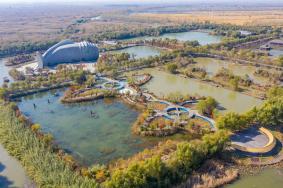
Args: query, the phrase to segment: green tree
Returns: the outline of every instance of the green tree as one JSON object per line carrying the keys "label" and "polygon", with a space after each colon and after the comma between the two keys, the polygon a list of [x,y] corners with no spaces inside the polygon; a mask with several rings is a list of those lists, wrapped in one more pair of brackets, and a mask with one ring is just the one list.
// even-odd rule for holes
{"label": "green tree", "polygon": [[229,82],[231,86],[233,89],[233,90],[238,91],[239,89],[239,79],[235,78],[233,78],[229,80]]}
{"label": "green tree", "polygon": [[170,63],[172,64],[169,64],[166,66],[167,70],[171,73],[176,73],[177,67],[178,66],[174,63]]}
{"label": "green tree", "polygon": [[266,94],[268,98],[277,97],[282,97],[283,95],[283,87],[277,86],[270,88],[267,92],[267,94]]}
{"label": "green tree", "polygon": [[201,100],[198,102],[196,107],[199,112],[203,114],[206,114],[204,113],[211,115],[214,109],[217,107],[218,103],[215,99],[211,97],[207,97],[205,100]]}
{"label": "green tree", "polygon": [[266,126],[278,126],[283,125],[283,96],[279,97],[274,97],[268,100],[257,110],[256,119],[261,125]]}
{"label": "green tree", "polygon": [[86,75],[84,71],[79,71],[79,72],[75,74],[74,81],[75,79],[76,83],[81,85],[82,84],[86,81],[87,77],[86,79]]}
{"label": "green tree", "polygon": [[281,66],[283,66],[283,56],[279,56],[276,60],[278,65]]}
{"label": "green tree", "polygon": [[0,99],[4,99],[7,93],[7,89],[3,88],[0,88]]}
{"label": "green tree", "polygon": [[247,119],[244,115],[241,115],[233,112],[229,112],[231,113],[228,113],[223,116],[219,117],[216,123],[218,128],[221,129],[226,129],[234,131],[239,130],[240,130],[249,126]]}

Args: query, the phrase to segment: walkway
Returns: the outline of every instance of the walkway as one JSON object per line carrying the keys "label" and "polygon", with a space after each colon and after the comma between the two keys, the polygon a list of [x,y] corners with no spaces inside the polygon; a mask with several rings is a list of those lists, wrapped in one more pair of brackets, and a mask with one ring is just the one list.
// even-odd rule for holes
{"label": "walkway", "polygon": [[[152,95],[148,93],[143,93],[143,94],[147,99],[148,101],[153,102],[159,102],[159,103],[168,105],[165,109],[161,111],[159,110],[155,110],[156,114],[155,117],[159,117],[162,116],[168,119],[175,120],[176,118],[177,117],[169,114],[168,115],[169,110],[175,108],[178,112],[177,118],[182,112],[184,113],[188,113],[189,118],[194,117],[199,118],[209,123],[210,126],[212,131],[216,131],[217,130],[215,121],[212,119],[205,116],[199,114],[197,110],[192,110],[189,108],[184,107],[183,105],[188,104],[193,104],[198,102],[194,100],[185,101],[179,105],[172,103],[168,101],[158,99]],[[182,109],[184,110],[179,110]]]}
{"label": "walkway", "polygon": [[[160,110],[155,110],[156,114],[155,117],[164,117],[171,120],[175,120],[179,117],[181,113],[188,113],[189,118],[194,117],[199,118],[209,123],[211,127],[211,130],[216,131],[217,129],[214,120],[205,116],[200,115],[197,110],[192,110],[189,108],[184,107],[183,105],[188,104],[193,104],[198,102],[195,100],[191,100],[185,101],[179,105],[170,102],[165,100],[158,99],[154,96],[148,93],[143,93],[143,94],[148,102],[155,102],[167,105],[166,109]],[[127,83],[126,83],[109,78],[105,77],[100,77],[100,79],[102,79],[106,80],[106,82],[98,86],[104,89],[114,89],[118,91],[123,94],[124,94],[128,91],[132,95],[137,93],[137,91],[132,88],[129,87]],[[177,113],[177,116],[173,115],[170,115],[168,112],[172,110],[176,109]],[[110,88],[105,85],[110,83],[119,84],[115,88],[113,84],[113,86],[114,87]]]}
{"label": "walkway", "polygon": [[249,163],[252,165],[259,166],[266,165],[264,166],[276,164],[282,161],[283,161],[283,153],[280,154],[278,154],[272,157],[272,159],[266,161],[262,161],[258,158],[251,158],[251,162]]}
{"label": "walkway", "polygon": [[[109,90],[113,90],[113,89],[118,91],[122,94],[130,93],[132,95],[136,94],[137,92],[136,90],[128,86],[128,84],[124,82],[120,81],[105,77],[100,77],[98,78],[104,80],[107,82],[97,85],[97,86],[101,88]],[[107,87],[106,84],[113,84],[113,87]],[[116,87],[115,85],[116,83]]]}

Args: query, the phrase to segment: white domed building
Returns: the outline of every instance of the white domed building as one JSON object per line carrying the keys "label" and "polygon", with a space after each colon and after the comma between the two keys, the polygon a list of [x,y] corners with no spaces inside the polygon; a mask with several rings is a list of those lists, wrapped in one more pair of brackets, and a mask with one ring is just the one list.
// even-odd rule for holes
{"label": "white domed building", "polygon": [[54,66],[59,64],[68,63],[73,63],[83,61],[94,61],[98,59],[99,55],[99,51],[96,45],[92,43],[88,42],[85,41],[76,43],[71,40],[64,40],[49,48],[42,56],[42,62],[43,66]]}

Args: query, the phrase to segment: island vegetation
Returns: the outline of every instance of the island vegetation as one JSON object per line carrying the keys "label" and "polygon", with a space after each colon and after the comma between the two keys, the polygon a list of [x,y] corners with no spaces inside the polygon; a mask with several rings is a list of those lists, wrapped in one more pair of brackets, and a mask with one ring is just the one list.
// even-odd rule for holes
{"label": "island vegetation", "polygon": [[[225,24],[217,24],[208,22],[198,23],[182,23],[145,27],[141,25],[131,28],[117,26],[117,30],[102,28],[103,32],[89,34],[80,27],[91,22],[90,18],[81,18],[61,32],[68,36],[77,33],[83,34],[74,40],[84,39],[99,43],[102,54],[96,65],[96,74],[85,69],[79,65],[60,65],[53,71],[42,69],[27,75],[15,68],[8,72],[15,82],[4,84],[0,91],[0,141],[10,154],[19,160],[28,174],[38,187],[105,187],[109,188],[148,187],[191,187],[195,186],[212,187],[221,186],[234,180],[239,176],[239,171],[232,162],[223,160],[225,154],[231,154],[230,135],[254,126],[270,127],[281,130],[283,122],[283,90],[281,86],[275,86],[282,81],[283,56],[272,58],[267,53],[244,47],[248,44],[278,38],[282,35],[282,31],[275,27],[244,26]],[[124,99],[130,104],[141,107],[141,112],[132,127],[133,133],[143,136],[160,137],[168,137],[152,148],[146,149],[126,159],[119,159],[106,165],[96,164],[87,167],[80,164],[69,154],[58,145],[51,134],[43,131],[40,124],[29,119],[21,112],[13,101],[20,97],[57,88],[65,88],[64,94],[59,101],[66,103],[77,103],[110,97],[114,98],[119,97]],[[220,102],[211,97],[203,97],[195,95],[183,95],[179,93],[172,93],[164,97],[158,97],[140,87],[151,80],[153,76],[147,73],[143,74],[138,73],[125,76],[125,72],[143,69],[143,68],[154,67],[183,77],[196,79],[206,83],[251,95],[265,100],[263,104],[244,113],[229,112],[223,115],[218,112]],[[199,67],[194,57],[207,57],[227,60],[241,64],[261,67],[254,72],[254,76],[268,77],[271,83],[264,86],[255,82],[248,76],[239,76],[224,68],[211,77],[205,68]],[[22,43],[18,43],[14,45],[0,46],[0,57],[16,55],[10,58],[6,64],[10,66],[22,64],[35,59],[30,53],[45,50],[56,42],[58,38],[49,41]],[[197,41],[188,41],[184,42],[173,39],[134,39],[135,37],[152,36],[161,36],[168,33],[185,32],[196,30],[223,37],[220,43],[214,44],[202,45]],[[115,51],[138,45],[155,47],[163,50],[161,54],[144,58],[138,58],[134,55],[127,53],[115,53]],[[185,135],[185,139],[171,139],[170,135]],[[113,45],[102,44],[107,40],[115,40]],[[250,30],[250,35],[243,35],[240,30]],[[119,20],[128,20],[127,16],[120,15]],[[105,16],[114,19],[116,14]],[[277,71],[268,71],[262,67],[273,69]],[[121,82],[127,82],[126,88]],[[132,97],[131,92],[137,94]],[[137,20],[143,19],[137,16]]]}

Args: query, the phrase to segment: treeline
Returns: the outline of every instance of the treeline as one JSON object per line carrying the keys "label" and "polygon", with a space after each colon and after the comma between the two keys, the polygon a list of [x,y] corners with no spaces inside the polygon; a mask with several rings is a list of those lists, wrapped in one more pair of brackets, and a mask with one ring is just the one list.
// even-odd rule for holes
{"label": "treeline", "polygon": [[[266,35],[267,36],[278,36],[281,32],[281,30],[268,27],[262,27],[264,28],[256,27],[243,27],[235,26],[227,24],[222,25],[209,23],[206,23],[196,23],[186,24],[171,26],[163,26],[147,28],[136,29],[127,31],[122,30],[120,31],[107,31],[97,34],[89,36],[81,37],[77,37],[76,40],[83,40],[81,39],[89,40],[92,42],[98,42],[102,40],[109,39],[114,39],[118,40],[144,36],[159,36],[168,33],[184,32],[194,30],[212,30],[211,34],[221,35],[226,36],[227,39],[222,42],[215,47],[219,48],[223,46],[230,48],[237,44],[254,40],[257,38],[261,38]],[[45,50],[59,41],[45,41],[47,42],[28,43],[24,43],[16,45],[10,46],[0,46],[0,57],[11,56],[19,54],[27,53],[31,53],[37,51]],[[230,33],[239,33],[239,29],[247,29],[256,35],[238,37],[237,35],[229,34]]]}
{"label": "treeline", "polygon": [[[105,32],[101,34],[96,34],[94,39],[99,40],[110,39],[114,39],[118,40],[134,38],[134,37],[151,36],[159,36],[164,34],[169,33],[185,32],[193,30],[212,30],[209,34],[217,35],[221,35],[231,39],[241,39],[241,41],[249,41],[254,37],[260,35],[268,35],[277,36],[282,32],[279,28],[265,27],[253,27],[237,26],[229,24],[216,24],[205,22],[207,23],[198,23],[184,24],[172,26],[161,26],[154,28],[145,28],[126,31]],[[247,36],[239,34],[241,30],[250,31],[252,34]]]}
{"label": "treeline", "polygon": [[27,54],[32,53],[36,51],[39,51],[46,50],[51,46],[58,42],[59,41],[45,41],[47,42],[30,43],[26,43],[10,46],[1,46],[0,49],[0,58],[2,58],[8,56],[13,56],[19,54]]}
{"label": "treeline", "polygon": [[[223,24],[225,25],[219,25],[219,27],[215,28],[213,32],[211,34],[217,35],[221,35],[226,37],[239,38],[245,38],[248,36],[258,35],[270,33],[268,34],[279,34],[282,32],[280,28],[273,28],[270,26],[240,26],[228,24]],[[245,31],[250,32],[250,35],[245,35],[241,34],[241,31]]]}
{"label": "treeline", "polygon": [[185,24],[173,26],[161,26],[154,28],[145,28],[124,32],[126,31],[116,32],[118,31],[112,32],[106,32],[102,34],[97,35],[96,34],[94,38],[98,40],[109,39],[115,39],[119,40],[132,38],[136,37],[147,36],[159,36],[166,33],[170,33],[185,32],[193,30],[204,29],[211,30],[209,29],[214,29],[220,26],[220,25],[208,23],[202,24],[204,23],[193,23],[191,24]]}
{"label": "treeline", "polygon": [[217,121],[217,125],[219,129],[227,129],[232,131],[236,131],[244,129],[249,127],[253,125],[270,126],[282,126],[283,124],[283,87],[276,86],[278,87],[271,88],[267,93],[267,97],[268,99],[259,107],[255,107],[251,110],[246,113],[242,114],[240,114],[232,112],[228,113],[225,115],[220,117]]}
{"label": "treeline", "polygon": [[25,63],[31,61],[35,60],[34,59],[33,55],[29,54],[20,54],[22,55],[18,55],[14,57],[8,59],[8,61],[4,64],[7,66],[11,66],[20,64]]}
{"label": "treeline", "polygon": [[145,150],[144,155],[149,156],[144,159],[135,159],[131,161],[123,167],[119,166],[113,169],[109,180],[104,183],[105,187],[117,188],[140,187],[146,187],[150,188],[159,187],[171,187],[187,179],[187,177],[207,159],[222,151],[228,141],[228,137],[225,131],[221,131],[203,136],[201,140],[196,140],[189,142],[183,142],[177,143],[174,147],[166,143],[165,147],[174,151],[168,154],[167,159],[164,159],[160,153],[155,151],[154,154]]}
{"label": "treeline", "polygon": [[51,73],[46,75],[43,74],[35,77],[31,76],[25,76],[21,73],[15,69],[10,70],[10,75],[15,79],[20,80],[18,81],[10,84],[5,88],[7,92],[13,94],[25,92],[29,90],[36,90],[38,89],[51,87],[56,85],[65,83],[76,84],[91,83],[91,80],[89,78],[90,73],[80,68],[70,68],[66,66],[62,65],[58,66],[57,70],[55,73]]}

